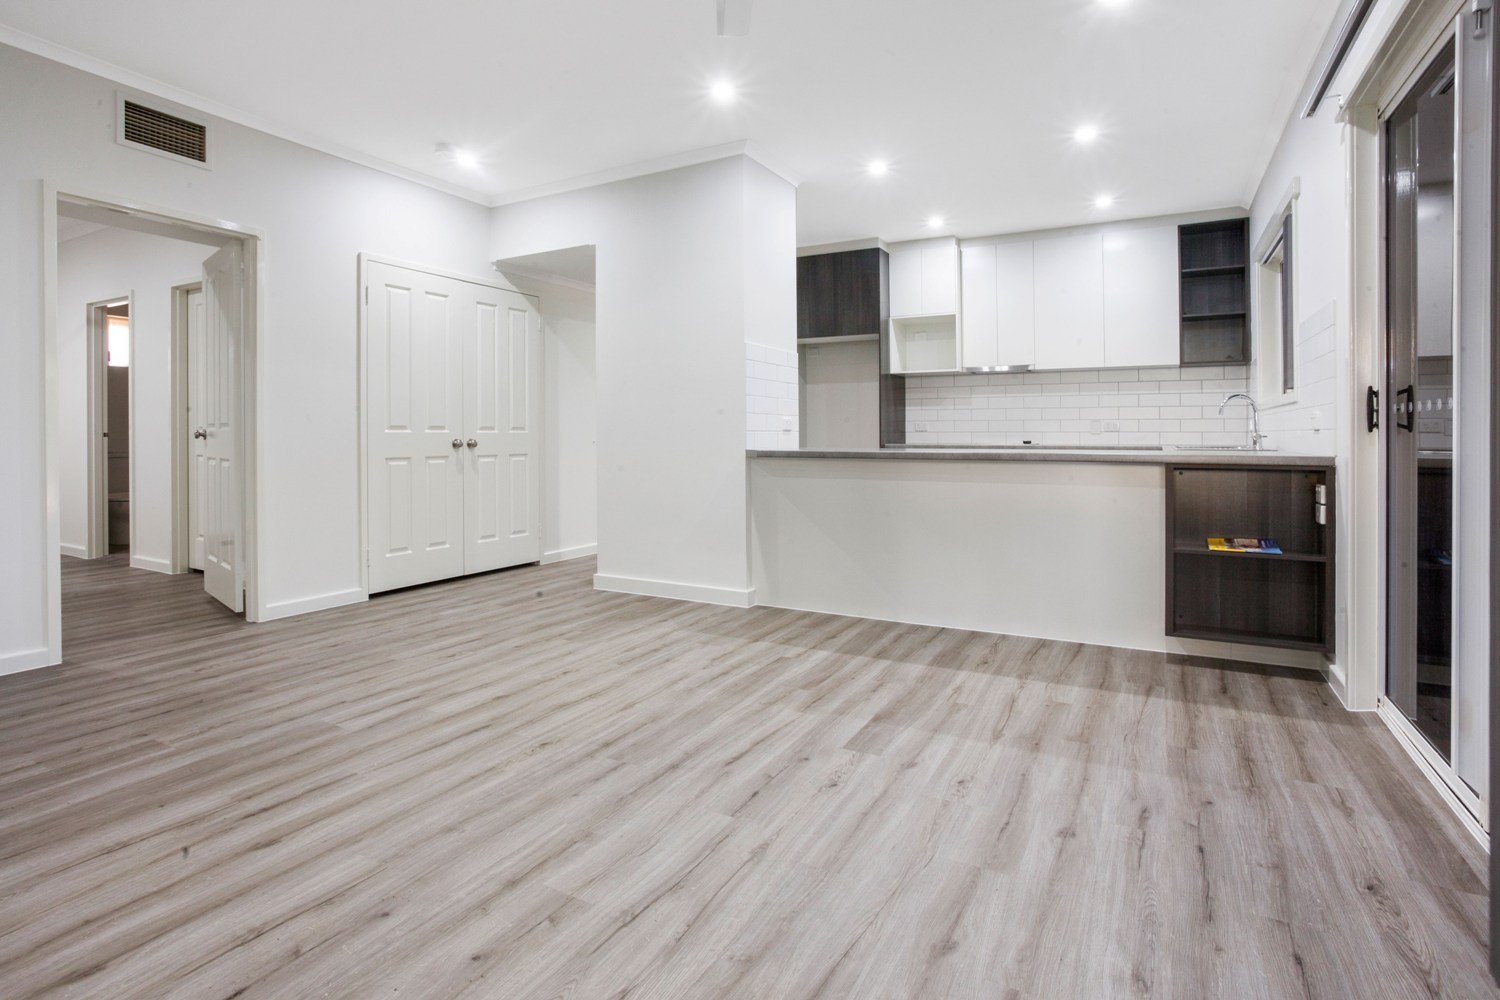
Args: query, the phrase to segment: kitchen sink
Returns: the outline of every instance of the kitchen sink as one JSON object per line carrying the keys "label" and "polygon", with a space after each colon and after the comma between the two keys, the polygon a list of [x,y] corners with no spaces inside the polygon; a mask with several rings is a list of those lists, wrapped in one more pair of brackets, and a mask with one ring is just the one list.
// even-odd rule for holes
{"label": "kitchen sink", "polygon": [[1276,449],[1263,448],[1255,449],[1248,445],[1184,445],[1180,444],[1173,446],[1175,450],[1190,451],[1221,451],[1272,452]]}

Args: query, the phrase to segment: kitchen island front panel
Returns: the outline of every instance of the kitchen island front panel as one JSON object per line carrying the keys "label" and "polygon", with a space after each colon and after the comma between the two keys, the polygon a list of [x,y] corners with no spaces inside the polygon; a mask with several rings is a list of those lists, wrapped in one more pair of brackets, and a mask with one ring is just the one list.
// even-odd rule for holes
{"label": "kitchen island front panel", "polygon": [[[947,455],[941,460],[865,460],[888,453],[863,453],[821,459],[802,453],[750,457],[752,571],[757,604],[910,623],[1326,670],[1327,662],[1319,653],[1165,636],[1164,632],[1166,464],[1185,465],[1182,452],[1155,452],[1152,460],[1026,452],[1016,460]],[[1218,465],[1245,465],[1239,453],[1212,459]],[[1303,466],[1318,463],[1307,456],[1288,456]]]}

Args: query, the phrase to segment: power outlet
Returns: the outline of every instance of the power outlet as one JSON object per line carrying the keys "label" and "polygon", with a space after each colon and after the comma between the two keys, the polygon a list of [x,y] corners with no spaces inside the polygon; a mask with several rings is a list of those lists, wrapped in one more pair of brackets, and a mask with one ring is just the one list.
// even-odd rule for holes
{"label": "power outlet", "polygon": [[1116,421],[1105,421],[1103,425],[1104,431],[1110,433],[1119,432],[1120,428],[1120,424]]}
{"label": "power outlet", "polygon": [[926,432],[927,428],[927,424],[924,422],[914,422],[912,426],[915,432]]}

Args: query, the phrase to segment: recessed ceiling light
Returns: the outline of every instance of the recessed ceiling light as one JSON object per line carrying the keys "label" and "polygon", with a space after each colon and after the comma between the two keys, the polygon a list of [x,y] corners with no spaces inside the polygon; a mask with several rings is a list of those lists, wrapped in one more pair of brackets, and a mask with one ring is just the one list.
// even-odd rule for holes
{"label": "recessed ceiling light", "polygon": [[434,154],[438,159],[451,162],[466,169],[476,169],[480,164],[478,156],[470,151],[459,148],[447,142],[439,142],[434,149]]}
{"label": "recessed ceiling light", "polygon": [[1080,125],[1074,132],[1073,136],[1076,141],[1083,144],[1091,143],[1098,139],[1100,135],[1100,131],[1097,126],[1090,124]]}
{"label": "recessed ceiling light", "polygon": [[874,160],[869,163],[867,169],[868,173],[872,176],[878,177],[886,175],[889,170],[889,166],[887,162],[883,160]]}
{"label": "recessed ceiling light", "polygon": [[943,227],[946,221],[942,215],[932,215],[927,220],[927,226],[932,229],[939,229]]}
{"label": "recessed ceiling light", "polygon": [[1115,203],[1115,196],[1108,194],[1101,194],[1094,199],[1094,207],[1101,209],[1106,209],[1112,207]]}
{"label": "recessed ceiling light", "polygon": [[711,97],[717,102],[723,104],[733,103],[737,93],[733,84],[727,80],[720,79],[712,84],[709,92]]}

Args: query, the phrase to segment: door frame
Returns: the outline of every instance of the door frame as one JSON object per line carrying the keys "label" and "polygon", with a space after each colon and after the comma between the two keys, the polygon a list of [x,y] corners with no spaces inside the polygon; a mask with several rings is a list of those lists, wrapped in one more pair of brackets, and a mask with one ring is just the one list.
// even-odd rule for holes
{"label": "door frame", "polygon": [[46,589],[42,597],[46,626],[48,663],[62,663],[60,526],[61,522],[59,485],[60,415],[58,348],[58,258],[57,225],[59,201],[121,214],[144,228],[152,226],[194,230],[242,240],[245,252],[247,291],[245,332],[240,373],[244,452],[241,458],[244,492],[242,509],[247,621],[260,621],[267,615],[258,587],[260,558],[259,525],[260,498],[258,414],[258,346],[260,317],[265,315],[267,298],[267,259],[264,230],[193,213],[143,203],[106,192],[59,186],[54,179],[45,179],[40,185],[41,246],[37,249],[42,271],[42,340],[44,413],[41,434],[46,486]]}
{"label": "door frame", "polygon": [[[107,309],[125,302],[129,319],[134,324],[133,292],[86,304],[86,424],[89,441],[86,459],[86,518],[85,559],[96,559],[109,554],[108,525],[108,445],[106,439],[108,393],[107,389],[108,335]],[[134,335],[129,340],[127,365],[128,395],[131,401],[127,413],[127,446],[133,454],[135,433],[134,420]],[[132,517],[130,525],[130,549],[134,551],[135,522]],[[133,496],[135,465],[131,462],[129,488]]]}
{"label": "door frame", "polygon": [[[359,505],[359,585],[363,599],[370,599],[369,566],[369,509],[367,437],[368,401],[368,267],[373,264],[382,264],[522,295],[536,303],[540,316],[540,298],[536,294],[522,291],[500,277],[486,278],[373,253],[361,252],[357,254],[356,295],[357,315],[356,375],[358,384],[358,399],[356,427],[356,468]],[[536,403],[538,415],[545,413],[545,373]],[[539,448],[537,476],[544,476],[545,448]],[[538,509],[539,525],[543,511]],[[538,359],[539,366],[545,362],[543,357]]]}
{"label": "door frame", "polygon": [[[1486,788],[1475,795],[1383,694],[1388,644],[1386,621],[1389,598],[1387,536],[1389,529],[1388,465],[1384,434],[1391,428],[1391,400],[1387,399],[1386,289],[1385,124],[1388,115],[1410,92],[1433,59],[1455,35],[1455,19],[1468,5],[1460,0],[1413,6],[1395,20],[1386,43],[1351,86],[1339,118],[1345,125],[1346,178],[1349,192],[1345,215],[1350,265],[1348,276],[1351,307],[1350,396],[1344,411],[1348,417],[1349,487],[1353,544],[1346,577],[1350,587],[1346,705],[1355,710],[1374,710],[1478,842],[1489,847],[1488,818],[1479,820],[1492,805]],[[1364,388],[1368,385],[1381,388],[1381,420],[1378,434],[1365,431]]]}
{"label": "door frame", "polygon": [[171,466],[172,526],[171,572],[178,575],[189,571],[191,545],[189,512],[192,498],[189,488],[191,461],[191,428],[188,412],[189,388],[192,360],[189,349],[187,301],[190,294],[203,288],[201,274],[197,279],[171,286],[171,350],[172,462]]}

